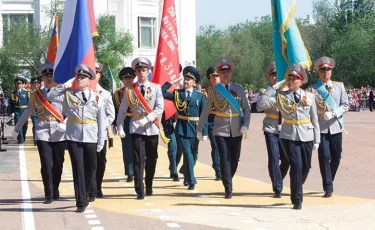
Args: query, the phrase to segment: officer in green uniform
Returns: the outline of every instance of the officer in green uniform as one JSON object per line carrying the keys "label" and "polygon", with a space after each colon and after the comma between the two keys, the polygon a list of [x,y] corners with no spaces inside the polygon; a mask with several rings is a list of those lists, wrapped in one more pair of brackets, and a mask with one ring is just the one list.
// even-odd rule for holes
{"label": "officer in green uniform", "polygon": [[[24,77],[20,76],[18,76],[15,80],[16,88],[17,89],[12,92],[11,91],[10,99],[11,97],[10,104],[10,113],[14,116],[15,124],[16,124],[22,115],[28,104],[30,96],[30,92],[24,89],[25,79]],[[27,122],[19,129],[19,134],[17,138],[18,140],[18,144],[21,144],[25,142],[25,136],[28,126]]]}
{"label": "officer in green uniform", "polygon": [[[178,90],[171,92],[166,91],[172,84],[167,82],[163,88],[163,96],[165,99],[173,101],[178,113],[176,126],[177,140],[181,145],[183,154],[183,167],[182,171],[184,175],[185,180],[184,184],[187,185],[189,190],[194,190],[197,182],[194,173],[194,167],[197,159],[199,140],[197,139],[196,130],[200,115],[205,104],[205,98],[203,93],[197,91],[193,86],[200,81],[200,75],[196,68],[188,66],[183,69],[184,83],[184,89]],[[208,135],[207,128],[207,123],[203,130],[203,134],[202,141],[206,140]]]}

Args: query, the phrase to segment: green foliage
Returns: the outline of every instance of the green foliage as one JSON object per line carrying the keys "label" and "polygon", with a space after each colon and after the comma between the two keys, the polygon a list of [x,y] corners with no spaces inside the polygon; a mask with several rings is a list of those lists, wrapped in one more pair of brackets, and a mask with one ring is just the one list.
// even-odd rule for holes
{"label": "green foliage", "polygon": [[99,36],[94,37],[94,42],[96,57],[98,61],[104,65],[103,76],[100,80],[100,85],[106,89],[110,89],[111,84],[108,75],[108,70],[109,66],[112,69],[113,75],[118,85],[119,85],[118,72],[125,66],[123,61],[125,57],[131,54],[133,50],[132,43],[132,36],[127,32],[119,30],[116,31],[114,17],[110,15],[102,15],[97,20],[97,29]]}
{"label": "green foliage", "polygon": [[[315,60],[322,56],[329,56],[335,59],[337,64],[334,70],[334,80],[344,81],[346,85],[357,87],[364,85],[375,85],[375,32],[374,28],[375,22],[374,0],[337,0],[332,3],[331,1],[317,0],[314,4],[314,24],[298,23],[301,35],[310,54],[311,59]],[[197,59],[198,69],[202,73],[219,58],[223,56],[228,56],[234,59],[237,68],[233,76],[233,80],[251,88],[262,88],[266,83],[263,73],[263,67],[273,60],[272,33],[272,21],[270,16],[261,18],[260,22],[248,22],[236,24],[225,29],[219,29],[213,26],[201,27],[198,32],[197,39]],[[310,75],[310,84],[318,79],[317,75],[313,69]],[[206,87],[209,83],[205,78],[202,85]]]}

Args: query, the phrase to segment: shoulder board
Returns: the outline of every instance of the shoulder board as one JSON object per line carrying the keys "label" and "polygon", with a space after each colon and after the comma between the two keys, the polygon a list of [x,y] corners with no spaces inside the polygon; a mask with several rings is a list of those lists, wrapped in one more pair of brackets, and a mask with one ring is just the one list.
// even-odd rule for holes
{"label": "shoulder board", "polygon": [[203,94],[203,92],[199,91],[195,91],[198,93]]}

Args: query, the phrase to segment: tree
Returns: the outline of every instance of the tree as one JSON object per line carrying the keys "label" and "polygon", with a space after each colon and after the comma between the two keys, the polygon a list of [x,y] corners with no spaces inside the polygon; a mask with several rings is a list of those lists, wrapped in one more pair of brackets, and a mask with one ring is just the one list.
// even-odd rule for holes
{"label": "tree", "polygon": [[96,57],[98,61],[104,65],[103,75],[100,81],[100,85],[109,90],[111,84],[109,78],[104,76],[107,76],[108,68],[111,68],[117,83],[119,82],[119,79],[116,77],[123,66],[124,68],[124,58],[132,53],[133,49],[132,44],[132,37],[129,33],[122,30],[116,30],[115,25],[115,17],[110,15],[102,15],[97,20],[97,29],[99,36],[93,38],[94,42]]}

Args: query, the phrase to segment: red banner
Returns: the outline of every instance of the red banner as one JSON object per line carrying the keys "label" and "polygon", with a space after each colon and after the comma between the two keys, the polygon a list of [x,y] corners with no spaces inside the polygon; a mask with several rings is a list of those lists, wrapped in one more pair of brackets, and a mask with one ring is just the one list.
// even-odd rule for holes
{"label": "red banner", "polygon": [[98,36],[98,34],[95,20],[94,11],[93,1],[92,0],[88,0],[88,4],[90,17],[91,27],[92,35],[93,37]]}
{"label": "red banner", "polygon": [[[179,78],[180,69],[179,65],[178,42],[176,11],[174,0],[164,0],[159,39],[156,59],[153,72],[153,75],[151,79],[152,82],[162,85],[166,82],[170,82],[178,78]],[[173,116],[176,112],[176,109],[172,101],[164,100],[164,104],[165,118],[166,120]],[[168,91],[173,91],[176,86],[172,86]]]}

